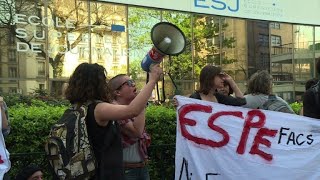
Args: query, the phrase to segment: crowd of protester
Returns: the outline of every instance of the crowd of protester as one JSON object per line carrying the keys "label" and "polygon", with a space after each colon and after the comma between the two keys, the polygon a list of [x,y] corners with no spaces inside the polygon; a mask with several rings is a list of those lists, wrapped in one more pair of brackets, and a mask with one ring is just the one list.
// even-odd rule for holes
{"label": "crowd of protester", "polygon": [[[148,171],[146,167],[148,156],[147,148],[150,144],[150,138],[146,131],[145,127],[148,122],[145,116],[145,109],[152,92],[155,86],[163,72],[159,65],[152,66],[149,73],[149,80],[141,90],[137,89],[135,81],[125,74],[119,74],[107,82],[105,67],[95,64],[82,63],[75,70],[71,76],[67,85],[64,89],[65,98],[72,104],[81,104],[91,101],[95,101],[88,106],[88,113],[86,121],[88,128],[88,135],[93,147],[96,158],[98,161],[98,168],[95,176],[91,179],[128,179],[133,180],[137,179],[146,180],[150,179]],[[273,94],[272,87],[272,76],[266,71],[258,71],[249,78],[246,95],[244,95],[231,76],[224,72],[221,67],[210,65],[203,67],[200,73],[200,87],[188,97],[192,98],[234,106],[240,106],[253,109],[263,109],[263,105],[269,100],[271,95],[288,109],[281,112],[294,113],[288,103],[280,97]],[[319,95],[317,95],[320,84],[318,79],[313,78],[306,83],[306,90],[303,100],[303,109],[300,113],[306,116],[318,119],[320,118]],[[15,179],[42,179],[42,169],[36,165],[31,165],[21,170]],[[0,97],[0,102],[2,121],[2,132],[3,136],[8,136],[10,129],[9,122],[9,118],[6,105],[2,97]],[[320,73],[320,57],[316,66],[317,73]],[[175,100],[173,105],[177,106],[179,102]],[[105,142],[109,142],[107,148]]]}

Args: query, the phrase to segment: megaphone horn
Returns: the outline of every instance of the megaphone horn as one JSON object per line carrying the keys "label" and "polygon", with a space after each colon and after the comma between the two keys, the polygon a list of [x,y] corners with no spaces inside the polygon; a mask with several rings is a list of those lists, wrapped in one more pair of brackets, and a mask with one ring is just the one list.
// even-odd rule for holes
{"label": "megaphone horn", "polygon": [[160,22],[153,26],[152,30],[151,31],[151,39],[154,46],[151,49],[144,58],[141,63],[141,66],[144,71],[148,72],[151,64],[154,63],[161,63],[163,59],[164,56],[169,55],[178,55],[184,51],[186,43],[185,35],[184,34],[178,27],[173,24],[166,22]]}

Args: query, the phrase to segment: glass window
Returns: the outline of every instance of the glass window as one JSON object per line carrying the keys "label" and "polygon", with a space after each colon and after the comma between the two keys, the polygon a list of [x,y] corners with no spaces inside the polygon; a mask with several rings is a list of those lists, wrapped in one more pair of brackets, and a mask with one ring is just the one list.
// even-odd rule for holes
{"label": "glass window", "polygon": [[316,58],[320,57],[320,27],[318,26],[319,27],[315,27],[315,41],[314,45],[315,55]]}
{"label": "glass window", "polygon": [[9,87],[9,93],[17,93],[17,88],[15,87]]}
{"label": "glass window", "polygon": [[40,90],[44,90],[45,88],[45,84],[39,84],[39,88]]}
{"label": "glass window", "polygon": [[280,23],[275,22],[271,22],[270,24],[270,28],[275,29],[280,29]]}
{"label": "glass window", "polygon": [[[246,61],[242,61],[242,62],[239,66],[243,66],[242,70],[248,68],[247,78],[248,78],[257,71],[260,70],[270,70],[270,58],[268,55],[270,52],[270,42],[269,23],[264,21],[251,20],[247,20],[246,23],[246,30],[244,30],[246,34],[245,39],[244,38],[240,38],[243,44],[242,46],[247,45],[247,49],[245,49],[246,54],[241,55],[246,55],[247,61],[247,67],[244,65],[246,65]],[[244,49],[243,47],[241,48]]]}
{"label": "glass window", "polygon": [[313,48],[314,44],[314,27],[310,26],[294,25],[294,37],[295,57],[294,62],[295,80],[298,81],[304,82],[314,77],[314,52]]}
{"label": "glass window", "polygon": [[282,87],[285,87],[293,91],[293,87],[292,83],[293,79],[293,70],[292,66],[293,60],[292,62],[293,53],[292,49],[293,45],[292,38],[293,40],[293,28],[291,24],[287,24],[283,23],[281,25],[282,29],[270,29],[271,34],[271,73],[273,77],[275,84],[273,91],[276,93],[282,93],[285,88]]}
{"label": "glass window", "polygon": [[9,67],[9,69],[8,74],[9,72],[8,76],[11,78],[16,78],[17,76],[17,68],[15,67]]}
{"label": "glass window", "polygon": [[[193,41],[194,47],[194,52],[195,72],[195,76],[197,80],[200,72],[201,68],[207,64],[220,65],[221,63],[220,54],[221,56],[221,47],[223,36],[222,37],[223,32],[220,31],[220,27],[221,21],[219,17],[208,15],[194,15],[193,20],[193,29],[194,37]],[[212,39],[212,41],[204,41],[207,39]],[[225,18],[223,22],[226,22]]]}
{"label": "glass window", "polygon": [[281,46],[281,36],[271,35],[271,46]]}
{"label": "glass window", "polygon": [[41,61],[39,61],[38,64],[38,75],[40,76],[44,76],[45,74],[45,62]]}
{"label": "glass window", "polygon": [[16,61],[16,50],[14,49],[9,49],[8,53],[8,57],[9,61],[12,61],[10,62],[15,61]]}
{"label": "glass window", "polygon": [[256,21],[256,24],[258,28],[263,29],[268,29],[268,22],[264,21]]}
{"label": "glass window", "polygon": [[89,49],[86,47],[78,47],[79,49],[79,60],[86,61],[88,61],[89,57]]}
{"label": "glass window", "polygon": [[244,84],[247,78],[247,63],[244,63],[247,61],[248,53],[247,55],[248,49],[246,44],[247,40],[247,34],[245,30],[246,28],[246,21],[241,19],[233,18],[225,18],[225,21],[220,23],[220,31],[222,43],[221,44],[221,65],[224,70],[234,79],[243,91]]}
{"label": "glass window", "polygon": [[15,35],[14,37],[12,33],[8,33],[8,44],[12,45],[15,44]]}
{"label": "glass window", "polygon": [[[135,79],[137,83],[137,87],[142,87],[145,83],[145,79],[146,75],[144,71],[142,70],[141,65],[141,61],[152,47],[153,45],[151,39],[150,32],[152,28],[156,23],[160,22],[161,17],[160,16],[161,12],[158,10],[146,8],[130,7],[129,5],[128,10],[128,24],[127,35],[129,38],[127,49],[125,52],[127,54],[129,61],[129,73],[133,79]],[[111,43],[112,39],[108,38]]]}
{"label": "glass window", "polygon": [[[169,72],[179,89],[174,88],[169,76],[164,88],[169,94],[174,93],[187,94],[192,93],[196,85],[201,68],[207,64],[219,65],[234,78],[243,91],[245,82],[253,73],[260,69],[266,69],[273,75],[275,84],[273,91],[287,99],[292,99],[304,92],[304,83],[309,79],[316,76],[315,67],[315,57],[320,57],[320,27],[274,22],[251,20],[200,14],[193,14],[181,12],[122,5],[95,1],[85,1],[65,0],[62,7],[61,0],[52,0],[48,4],[48,10],[43,4],[32,1],[15,1],[15,12],[5,11],[10,9],[7,3],[3,3],[1,9],[9,18],[4,19],[1,15],[0,44],[0,76],[1,80],[0,89],[7,92],[16,92],[17,87],[22,88],[21,92],[27,94],[33,91],[30,87],[38,84],[40,88],[50,87],[53,94],[61,93],[61,86],[70,76],[76,66],[84,62],[101,64],[107,69],[109,77],[121,73],[130,73],[132,78],[136,79],[138,88],[145,84],[145,73],[141,69],[141,61],[152,47],[150,32],[155,24],[161,21],[175,23],[184,33],[187,41],[185,51],[178,56],[165,57],[162,64],[165,71]],[[13,22],[17,13],[18,11],[20,22]],[[39,84],[38,78],[45,79],[44,84]],[[20,81],[30,83],[22,86]],[[10,29],[14,23],[16,29]]]}
{"label": "glass window", "polygon": [[269,45],[269,36],[264,34],[259,34],[259,44],[262,46],[268,47]]}
{"label": "glass window", "polygon": [[90,2],[90,26],[92,27],[91,34],[91,63],[98,63],[102,65],[106,68],[109,77],[112,77],[118,74],[122,73],[127,74],[127,64],[128,60],[127,49],[128,49],[127,44],[127,10],[126,6],[112,4],[110,3]]}

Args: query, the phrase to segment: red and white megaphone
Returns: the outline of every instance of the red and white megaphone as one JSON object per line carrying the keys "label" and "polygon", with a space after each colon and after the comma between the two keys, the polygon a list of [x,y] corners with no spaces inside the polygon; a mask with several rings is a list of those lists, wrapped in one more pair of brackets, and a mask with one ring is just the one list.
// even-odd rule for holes
{"label": "red and white megaphone", "polygon": [[144,58],[141,63],[141,66],[144,71],[148,72],[151,64],[156,63],[161,63],[165,55],[178,55],[184,51],[186,45],[186,41],[184,33],[176,26],[173,24],[166,22],[160,22],[153,26],[152,30],[151,31],[151,39],[154,46],[151,49]]}

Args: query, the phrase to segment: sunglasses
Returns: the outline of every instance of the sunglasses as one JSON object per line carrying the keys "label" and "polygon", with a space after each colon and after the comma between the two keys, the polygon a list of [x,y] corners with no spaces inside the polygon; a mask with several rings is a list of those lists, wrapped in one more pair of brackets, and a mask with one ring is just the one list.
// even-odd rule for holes
{"label": "sunglasses", "polygon": [[126,81],[119,86],[116,90],[120,90],[123,86],[127,84],[129,87],[134,87],[135,85],[135,81],[131,79],[130,79]]}

